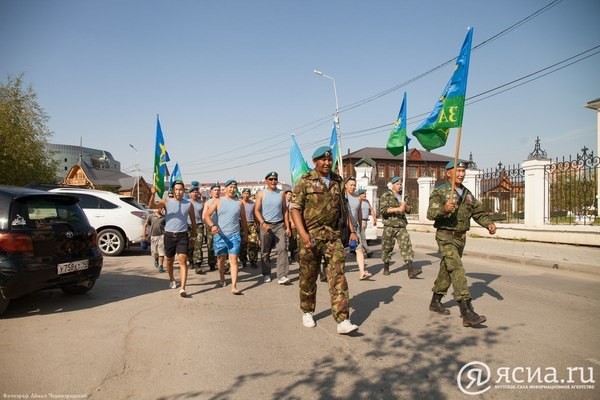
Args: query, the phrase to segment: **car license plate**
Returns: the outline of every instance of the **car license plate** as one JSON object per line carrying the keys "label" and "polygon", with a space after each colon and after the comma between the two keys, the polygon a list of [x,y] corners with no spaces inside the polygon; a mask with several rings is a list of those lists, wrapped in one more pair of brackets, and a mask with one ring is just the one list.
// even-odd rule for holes
{"label": "car license plate", "polygon": [[58,264],[58,275],[63,274],[81,270],[87,269],[89,264],[87,258],[86,260],[82,260],[66,263]]}

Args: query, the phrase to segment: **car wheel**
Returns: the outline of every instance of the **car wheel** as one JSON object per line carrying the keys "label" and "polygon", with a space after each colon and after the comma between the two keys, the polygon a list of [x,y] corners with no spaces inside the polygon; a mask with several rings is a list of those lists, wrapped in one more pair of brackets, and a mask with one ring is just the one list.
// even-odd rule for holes
{"label": "car wheel", "polygon": [[91,280],[84,281],[74,285],[65,286],[61,288],[65,293],[70,294],[77,295],[85,293],[92,289],[95,283],[95,279]]}
{"label": "car wheel", "polygon": [[98,245],[103,255],[108,256],[118,256],[123,250],[125,246],[125,240],[122,233],[120,231],[113,229],[105,229],[98,233]]}
{"label": "car wheel", "polygon": [[3,314],[7,307],[10,301],[10,300],[0,297],[0,315]]}

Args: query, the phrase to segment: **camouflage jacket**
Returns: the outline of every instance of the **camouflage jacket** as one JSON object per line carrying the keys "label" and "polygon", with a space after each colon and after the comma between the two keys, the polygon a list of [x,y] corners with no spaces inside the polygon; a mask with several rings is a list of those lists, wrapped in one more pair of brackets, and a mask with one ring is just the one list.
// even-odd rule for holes
{"label": "camouflage jacket", "polygon": [[316,171],[312,170],[301,177],[296,184],[293,193],[290,205],[290,209],[297,209],[301,211],[305,226],[310,236],[316,239],[328,239],[334,236],[339,236],[339,226],[341,193],[344,193],[344,185],[341,177],[331,171],[331,178],[329,187],[327,188],[322,180],[319,176]]}
{"label": "camouflage jacket", "polygon": [[470,230],[470,219],[472,218],[481,226],[486,227],[493,222],[487,215],[480,201],[476,199],[470,191],[466,187],[462,187],[463,193],[458,200],[458,208],[452,213],[446,213],[444,209],[444,205],[450,197],[451,187],[451,183],[445,183],[437,187],[432,193],[429,200],[429,206],[427,212],[427,218],[434,221],[434,227],[463,232]]}
{"label": "camouflage jacket", "polygon": [[380,199],[379,204],[379,210],[383,223],[384,227],[388,226],[389,227],[399,228],[406,227],[407,225],[406,213],[402,213],[398,212],[391,214],[387,213],[388,208],[395,208],[400,206],[400,204],[393,192],[389,190],[384,193]]}

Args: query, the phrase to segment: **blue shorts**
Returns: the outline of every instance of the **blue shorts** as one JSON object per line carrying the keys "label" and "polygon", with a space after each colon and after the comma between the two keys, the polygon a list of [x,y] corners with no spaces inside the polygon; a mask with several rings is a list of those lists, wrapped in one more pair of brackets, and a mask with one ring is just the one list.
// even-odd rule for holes
{"label": "blue shorts", "polygon": [[216,256],[229,254],[232,255],[237,255],[240,253],[241,241],[241,235],[238,233],[227,235],[220,233],[213,236],[213,249]]}

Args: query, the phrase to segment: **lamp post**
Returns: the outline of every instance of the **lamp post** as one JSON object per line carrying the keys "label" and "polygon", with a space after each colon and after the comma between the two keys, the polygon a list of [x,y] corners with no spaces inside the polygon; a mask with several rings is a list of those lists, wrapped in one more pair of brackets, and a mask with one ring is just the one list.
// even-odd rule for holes
{"label": "lamp post", "polygon": [[139,204],[139,178],[140,174],[139,165],[139,154],[137,149],[131,144],[128,145],[136,152],[136,175],[135,186],[133,187],[137,186],[137,201]]}
{"label": "lamp post", "polygon": [[318,75],[330,79],[333,83],[333,85],[336,107],[334,119],[334,122],[336,126],[337,133],[338,149],[337,156],[338,160],[337,161],[339,167],[338,170],[343,179],[342,151],[341,133],[340,129],[339,120],[339,106],[335,78],[326,74],[319,70],[316,69],[312,71]]}

